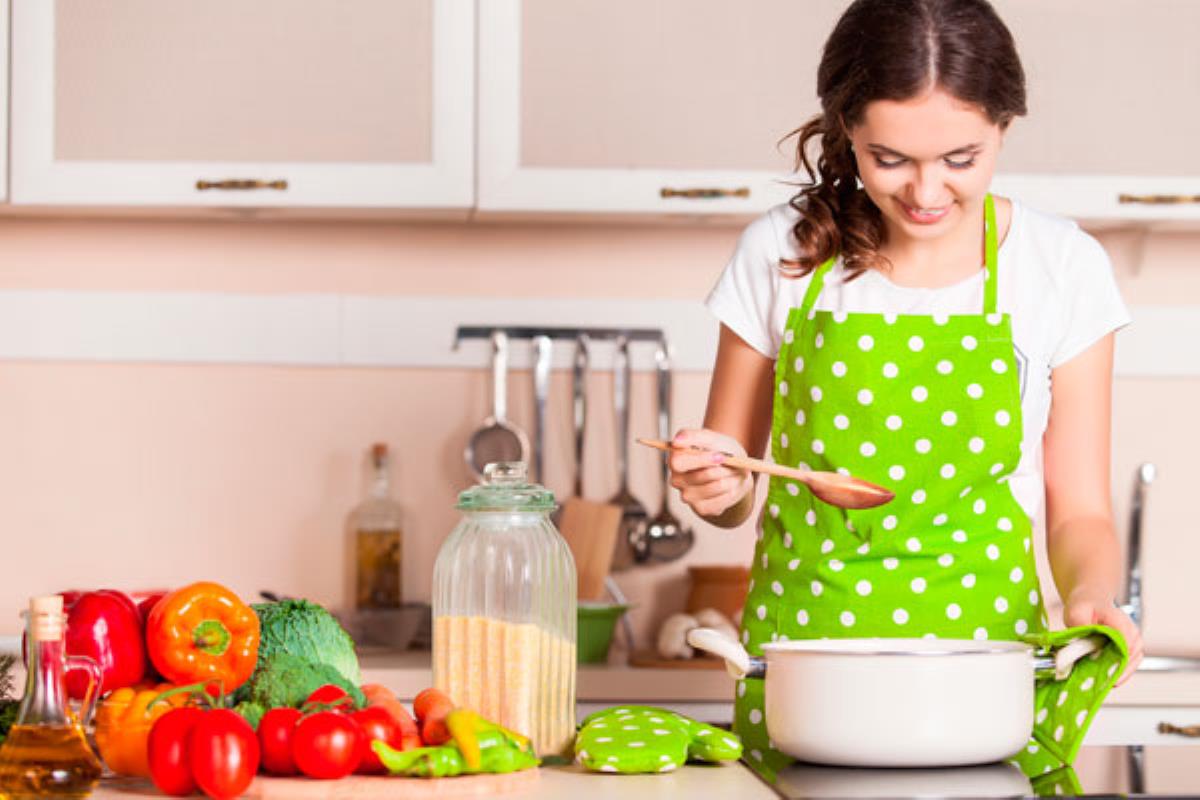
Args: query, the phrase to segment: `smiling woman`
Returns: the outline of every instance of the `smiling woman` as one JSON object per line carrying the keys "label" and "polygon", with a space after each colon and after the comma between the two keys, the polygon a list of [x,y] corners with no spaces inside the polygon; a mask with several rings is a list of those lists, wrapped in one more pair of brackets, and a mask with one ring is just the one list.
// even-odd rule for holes
{"label": "smiling woman", "polygon": [[[750,224],[707,303],[723,324],[704,427],[677,432],[669,462],[682,497],[698,514],[727,527],[748,518],[755,495],[750,471],[689,447],[741,456],[769,445],[774,462],[792,467],[851,474],[894,490],[895,501],[874,509],[842,509],[822,502],[794,479],[771,477],[743,622],[742,641],[756,657],[773,641],[822,638],[924,638],[1014,640],[1044,637],[1047,625],[1033,553],[1034,521],[1044,509],[1050,562],[1070,626],[1106,625],[1123,635],[1135,666],[1141,651],[1138,629],[1115,605],[1119,557],[1108,499],[1112,333],[1129,321],[1104,250],[1074,224],[989,193],[998,155],[1012,119],[1025,113],[1024,75],[1010,33],[986,0],[855,0],[826,42],[816,81],[823,112],[799,129],[798,162],[811,179],[792,200]],[[735,724],[752,759],[777,768],[788,759],[773,748],[765,726],[762,680],[749,677],[739,683]]]}

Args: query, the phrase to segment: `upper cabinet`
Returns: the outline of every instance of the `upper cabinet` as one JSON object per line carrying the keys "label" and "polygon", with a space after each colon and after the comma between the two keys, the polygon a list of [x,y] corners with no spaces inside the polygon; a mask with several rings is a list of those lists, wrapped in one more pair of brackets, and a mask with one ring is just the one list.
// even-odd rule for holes
{"label": "upper cabinet", "polygon": [[[210,206],[477,210],[492,215],[557,213],[719,216],[756,214],[796,193],[794,131],[819,110],[814,78],[825,38],[850,0],[388,0],[172,0],[0,0],[0,10],[11,4],[11,70],[10,203],[36,206],[187,207]],[[1200,3],[1189,0],[994,0],[1017,40],[1029,76],[1029,115],[1013,123],[994,186],[1039,208],[1093,223],[1200,221],[1200,47]]]}
{"label": "upper cabinet", "polygon": [[814,77],[824,36],[847,3],[843,0],[757,0],[753,3],[732,3],[722,0],[487,0],[480,3],[480,120],[478,206],[481,211],[572,211],[703,214],[756,212],[790,197],[795,140],[780,141],[818,110]]}
{"label": "upper cabinet", "polygon": [[[9,60],[7,56],[9,39],[8,31],[9,19],[9,0],[0,0],[0,143],[6,142],[8,138],[8,64]],[[7,148],[0,147],[0,204],[7,199],[8,177],[8,155]]]}
{"label": "upper cabinet", "polygon": [[467,209],[474,200],[474,0],[311,0],[178,0],[168,3],[155,0],[12,0],[11,195],[12,203],[95,206],[226,206]]}
{"label": "upper cabinet", "polygon": [[1029,0],[993,0],[1014,34],[1027,75],[1029,114],[1013,123],[1001,160],[998,187],[1044,209],[1091,221],[1170,220],[1200,221],[1200,46],[1200,4],[1189,0],[1058,0],[1052,3]]}
{"label": "upper cabinet", "polygon": [[[767,0],[738,4],[715,0],[485,0],[479,3],[480,42],[478,208],[484,212],[554,211],[713,214],[758,212],[793,195],[794,139],[777,143],[820,109],[814,88],[822,44],[849,0]],[[1028,73],[1030,113],[1011,128],[996,183],[997,192],[1012,194],[1041,209],[1089,221],[1200,220],[1200,52],[1194,37],[1200,29],[1200,4],[1186,0],[1064,0],[996,0],[997,8],[1012,29]]]}

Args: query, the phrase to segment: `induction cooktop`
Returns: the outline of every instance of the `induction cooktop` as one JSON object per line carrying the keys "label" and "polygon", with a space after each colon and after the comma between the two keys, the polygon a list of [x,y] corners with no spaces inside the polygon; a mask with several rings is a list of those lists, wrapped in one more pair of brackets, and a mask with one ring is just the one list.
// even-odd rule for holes
{"label": "induction cooktop", "polygon": [[1178,797],[1200,798],[1200,744],[1152,746],[1083,746],[1073,766],[1031,779],[1011,763],[1004,762],[963,768],[925,769],[876,769],[833,767],[796,763],[771,778],[750,766],[781,798],[947,798],[1056,796],[1173,798]]}

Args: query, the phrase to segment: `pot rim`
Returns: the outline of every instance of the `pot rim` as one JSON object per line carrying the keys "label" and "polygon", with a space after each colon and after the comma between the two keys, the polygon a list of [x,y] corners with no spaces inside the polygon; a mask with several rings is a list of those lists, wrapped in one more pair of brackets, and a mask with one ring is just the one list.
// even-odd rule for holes
{"label": "pot rim", "polygon": [[1010,654],[1034,654],[1034,647],[1023,642],[1002,640],[940,639],[847,638],[843,639],[818,639],[778,641],[764,644],[760,647],[766,655],[781,655],[791,653],[845,657],[888,656],[898,657],[971,656]]}

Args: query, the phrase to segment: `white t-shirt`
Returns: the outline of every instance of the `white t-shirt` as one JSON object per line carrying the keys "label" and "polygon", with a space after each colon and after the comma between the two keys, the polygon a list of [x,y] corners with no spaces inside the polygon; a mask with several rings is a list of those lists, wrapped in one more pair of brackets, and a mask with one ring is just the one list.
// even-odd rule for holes
{"label": "white t-shirt", "polygon": [[[998,251],[998,311],[1010,313],[1020,379],[1023,422],[1022,457],[1009,482],[1015,497],[1032,519],[1039,519],[1044,497],[1041,445],[1050,410],[1051,370],[1069,361],[1107,334],[1131,321],[1115,282],[1110,261],[1099,243],[1072,221],[1035,211],[1013,200],[1010,228]],[[795,258],[795,242],[790,233],[799,213],[787,204],[776,206],[745,228],[733,256],[706,302],[712,313],[746,342],[767,357],[777,358],[790,308],[801,305],[813,273],[798,279],[784,278],[779,271],[780,258]],[[897,286],[878,270],[869,270],[847,284],[841,259],[832,269],[815,306],[818,310],[877,313],[920,314],[983,313],[984,271],[950,286],[933,289]]]}

